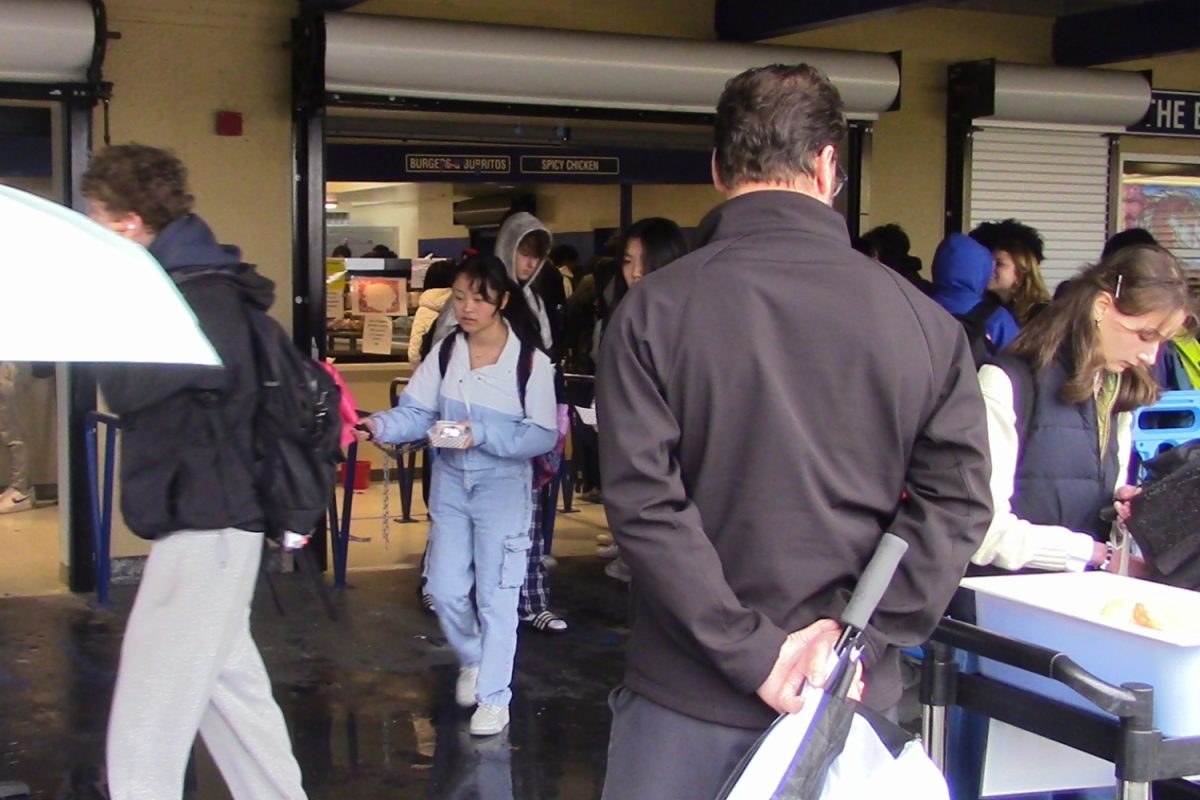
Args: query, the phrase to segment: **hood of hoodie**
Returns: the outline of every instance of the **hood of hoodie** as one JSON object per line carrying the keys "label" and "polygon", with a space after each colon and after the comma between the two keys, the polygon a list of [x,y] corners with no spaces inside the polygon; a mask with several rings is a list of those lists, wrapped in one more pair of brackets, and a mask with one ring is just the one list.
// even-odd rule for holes
{"label": "hood of hoodie", "polygon": [[517,248],[522,239],[534,231],[544,231],[552,244],[552,236],[543,223],[534,216],[526,212],[518,212],[505,220],[498,233],[494,253],[505,265],[509,277],[522,286],[533,285],[547,261],[543,258],[528,281],[522,282],[517,279],[515,269]]}
{"label": "hood of hoodie", "polygon": [[993,259],[990,251],[967,235],[956,233],[949,236],[939,244],[932,261],[932,297],[953,313],[962,315],[981,300],[993,272]]}
{"label": "hood of hoodie", "polygon": [[274,300],[274,283],[269,279],[259,275],[253,266],[242,262],[240,250],[236,247],[218,243],[214,234],[207,224],[195,214],[189,214],[170,223],[157,234],[148,248],[150,252],[169,273],[180,273],[176,277],[197,272],[218,271],[238,285],[240,291],[253,303],[264,309],[269,309]]}

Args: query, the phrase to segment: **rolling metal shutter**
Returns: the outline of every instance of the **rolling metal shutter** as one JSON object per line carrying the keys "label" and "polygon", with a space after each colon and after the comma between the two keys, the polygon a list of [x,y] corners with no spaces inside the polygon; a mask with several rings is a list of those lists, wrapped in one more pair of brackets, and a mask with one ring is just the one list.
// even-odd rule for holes
{"label": "rolling metal shutter", "polygon": [[987,128],[973,132],[971,147],[968,230],[986,221],[1014,218],[1037,229],[1045,240],[1045,259],[1041,268],[1048,289],[1053,292],[1058,283],[1072,276],[1083,265],[1097,261],[1107,236],[1109,214],[1110,138],[1098,133],[1012,128]]}

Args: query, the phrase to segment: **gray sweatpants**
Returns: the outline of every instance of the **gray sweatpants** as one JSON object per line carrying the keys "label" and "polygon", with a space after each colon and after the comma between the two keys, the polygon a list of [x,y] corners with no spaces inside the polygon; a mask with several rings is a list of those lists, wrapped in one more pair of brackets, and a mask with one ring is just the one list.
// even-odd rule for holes
{"label": "gray sweatpants", "polygon": [[18,401],[18,366],[11,362],[0,362],[0,446],[4,446],[8,451],[10,468],[7,485],[22,494],[28,494],[30,486],[27,449]]}
{"label": "gray sweatpants", "polygon": [[281,711],[272,696],[270,681],[250,630],[250,608],[262,550],[263,534],[234,529],[180,532],[154,542],[125,633],[108,732],[108,778],[111,800],[167,800],[181,797],[187,760],[197,732],[202,736],[235,800],[299,800],[306,797]]}

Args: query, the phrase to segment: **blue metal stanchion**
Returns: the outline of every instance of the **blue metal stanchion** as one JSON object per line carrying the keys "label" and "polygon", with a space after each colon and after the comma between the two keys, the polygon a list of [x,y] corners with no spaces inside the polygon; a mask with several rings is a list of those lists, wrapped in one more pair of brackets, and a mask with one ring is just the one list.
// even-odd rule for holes
{"label": "blue metal stanchion", "polygon": [[340,516],[337,509],[336,488],[331,498],[329,511],[330,521],[330,536],[334,570],[334,584],[337,589],[345,588],[348,556],[348,548],[352,515],[355,469],[358,443],[356,439],[350,443],[347,450],[342,486],[342,506]]}
{"label": "blue metal stanchion", "polygon": [[[116,437],[120,427],[119,418],[92,410],[85,416],[85,440],[87,459],[92,534],[95,557],[97,602],[101,605],[107,605],[109,601],[111,562],[110,553],[111,541],[112,508],[114,488],[113,475],[115,464]],[[105,457],[103,473],[103,490],[98,472],[98,460],[97,445],[98,429],[101,424],[105,425]]]}
{"label": "blue metal stanchion", "polygon": [[[404,452],[399,453],[396,460],[397,470],[396,480],[399,488],[402,515],[397,521],[404,523],[410,523],[418,521],[411,515],[413,490],[417,468],[417,454],[422,448],[411,442],[412,446],[407,451],[407,464],[405,464]],[[408,382],[408,378],[394,378],[389,385],[389,401],[390,407],[395,407],[400,393]],[[426,481],[423,485],[423,497],[428,507],[428,487]]]}

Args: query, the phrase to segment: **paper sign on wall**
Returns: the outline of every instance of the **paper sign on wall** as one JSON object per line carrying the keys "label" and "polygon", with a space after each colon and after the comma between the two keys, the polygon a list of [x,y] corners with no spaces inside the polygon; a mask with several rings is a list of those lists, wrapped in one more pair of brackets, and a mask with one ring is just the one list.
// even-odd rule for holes
{"label": "paper sign on wall", "polygon": [[364,318],[362,345],[362,352],[369,354],[392,355],[393,323],[391,317],[383,314],[366,314]]}
{"label": "paper sign on wall", "polygon": [[434,260],[432,257],[424,257],[412,259],[409,283],[410,289],[423,289],[427,271]]}
{"label": "paper sign on wall", "polygon": [[407,316],[407,281],[402,278],[356,278],[351,280],[351,292],[354,299],[353,311],[363,314],[387,314],[395,316]]}
{"label": "paper sign on wall", "polygon": [[326,290],[326,319],[340,319],[343,315],[345,308],[345,299],[342,293],[339,291]]}

